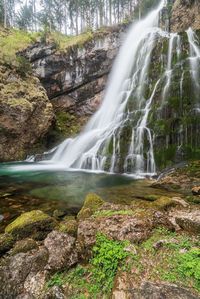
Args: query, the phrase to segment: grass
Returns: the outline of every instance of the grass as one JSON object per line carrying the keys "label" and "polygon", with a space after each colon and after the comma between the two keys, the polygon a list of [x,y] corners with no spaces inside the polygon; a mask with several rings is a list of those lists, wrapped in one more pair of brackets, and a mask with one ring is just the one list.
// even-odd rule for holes
{"label": "grass", "polygon": [[37,40],[40,36],[40,33],[29,33],[21,30],[13,29],[8,30],[2,29],[0,31],[0,49],[1,47],[0,56],[0,60],[5,63],[10,65],[15,64],[17,64],[17,60],[16,55],[17,52],[22,50],[29,46],[31,44],[37,41]]}

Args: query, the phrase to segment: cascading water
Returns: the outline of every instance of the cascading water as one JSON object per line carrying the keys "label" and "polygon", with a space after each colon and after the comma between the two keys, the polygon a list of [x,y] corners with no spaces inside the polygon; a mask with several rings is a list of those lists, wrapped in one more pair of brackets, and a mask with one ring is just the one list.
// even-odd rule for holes
{"label": "cascading water", "polygon": [[[162,0],[158,8],[153,11],[143,20],[132,26],[123,45],[113,68],[103,104],[87,125],[85,129],[77,138],[64,141],[58,148],[56,152],[52,158],[52,162],[65,164],[66,168],[72,168],[98,170],[113,172],[122,172],[142,174],[152,174],[156,172],[153,151],[153,138],[151,130],[147,126],[147,121],[152,101],[158,85],[159,80],[155,85],[148,99],[145,95],[146,87],[151,54],[158,36],[163,33],[158,28],[159,14],[164,5],[164,0]],[[147,143],[144,149],[144,142]],[[132,127],[131,134],[129,128]],[[127,134],[127,141],[125,138]]]}
{"label": "cascading water", "polygon": [[[159,16],[160,12],[164,6],[164,0],[162,0],[159,6],[154,10],[145,18],[132,26],[122,47],[113,67],[105,97],[101,107],[89,122],[84,130],[80,135],[73,139],[68,139],[61,144],[57,149],[50,162],[63,165],[68,169],[85,169],[95,171],[102,171],[128,173],[142,175],[155,174],[156,170],[156,165],[154,155],[154,133],[148,125],[149,114],[151,111],[153,101],[158,89],[161,89],[160,112],[164,104],[165,105],[170,92],[170,88],[173,77],[173,65],[174,51],[179,62],[181,55],[181,36],[175,33],[170,34],[158,28]],[[149,69],[152,57],[152,53],[159,38],[164,38],[168,40],[168,49],[166,66],[164,73],[152,84],[149,77]],[[198,88],[199,80],[198,65],[200,52],[196,41],[194,32],[190,28],[187,32],[190,48],[190,61],[191,73],[194,83]],[[180,81],[180,98],[183,97],[184,72],[182,71]],[[166,147],[168,147],[169,137],[167,136]]]}

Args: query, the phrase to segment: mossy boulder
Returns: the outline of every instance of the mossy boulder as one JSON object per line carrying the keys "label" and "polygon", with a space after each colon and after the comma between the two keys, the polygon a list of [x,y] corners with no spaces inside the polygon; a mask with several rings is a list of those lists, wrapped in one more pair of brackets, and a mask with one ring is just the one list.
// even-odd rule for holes
{"label": "mossy boulder", "polygon": [[12,250],[12,255],[14,255],[20,253],[25,253],[30,251],[34,249],[38,249],[38,246],[36,241],[32,239],[28,238],[27,239],[21,240],[16,242],[16,243],[13,249]]}
{"label": "mossy boulder", "polygon": [[87,218],[94,214],[105,202],[97,194],[93,193],[89,193],[86,197],[84,203],[84,204],[82,208],[78,214],[77,216],[78,220]]}
{"label": "mossy boulder", "polygon": [[161,210],[167,210],[169,208],[177,205],[176,201],[172,200],[174,199],[166,196],[161,196],[161,197],[152,203],[153,208],[155,208]]}
{"label": "mossy boulder", "polygon": [[78,224],[75,218],[76,217],[71,216],[67,216],[64,221],[62,221],[59,225],[59,231],[64,233],[68,233],[69,235],[76,236],[77,234]]}
{"label": "mossy boulder", "polygon": [[39,210],[33,210],[33,211],[25,213],[20,216],[7,226],[5,230],[6,233],[9,233],[17,239],[23,239],[30,236],[34,239],[39,240],[41,240],[45,238],[49,232],[53,230],[57,223],[54,218],[53,218]]}
{"label": "mossy boulder", "polygon": [[15,242],[15,238],[11,235],[6,233],[5,234],[1,234],[0,237],[0,256],[7,252],[8,251],[12,248]]}

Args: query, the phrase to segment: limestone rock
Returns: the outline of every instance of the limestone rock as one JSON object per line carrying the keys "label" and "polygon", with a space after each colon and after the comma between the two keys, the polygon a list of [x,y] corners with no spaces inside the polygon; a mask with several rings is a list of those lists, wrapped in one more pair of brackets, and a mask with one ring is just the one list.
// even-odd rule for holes
{"label": "limestone rock", "polygon": [[[38,250],[33,250],[27,253],[19,253],[14,256],[7,258],[1,263],[0,268],[0,284],[1,296],[6,299],[15,298],[19,295],[24,293],[24,285],[30,274],[32,276],[37,276],[37,273],[43,270],[48,260],[48,253],[45,248],[41,248]],[[27,281],[26,285],[29,283]]]}
{"label": "limestone rock", "polygon": [[44,244],[47,249],[49,253],[49,257],[48,264],[45,268],[52,271],[55,271],[69,268],[73,265],[77,263],[78,259],[78,256],[77,251],[75,247],[75,243],[76,239],[68,234],[57,231],[52,231],[47,237],[44,241]]}
{"label": "limestone rock", "polygon": [[198,0],[175,0],[174,3],[172,10],[172,14],[170,22],[171,24],[171,30],[175,32],[185,31],[186,30],[190,27],[194,29],[200,29],[200,4]]}
{"label": "limestone rock", "polygon": [[[14,70],[10,71],[5,67],[0,65],[0,79],[2,86],[0,89],[0,137],[1,141],[0,148],[0,161],[17,160],[25,158],[35,143],[46,134],[53,121],[54,117],[53,109],[52,105],[48,99],[45,91],[37,78],[27,74],[27,77],[22,78],[19,74],[15,74]],[[10,81],[9,79],[11,73],[17,77]]]}
{"label": "limestone rock", "polygon": [[179,214],[175,219],[177,223],[181,228],[185,230],[193,233],[200,234],[200,211],[198,210],[197,210],[190,213],[184,213],[184,212]]}
{"label": "limestone rock", "polygon": [[139,299],[159,299],[163,298],[168,299],[199,299],[200,297],[196,296],[186,289],[178,286],[174,284],[160,283],[144,282],[139,290],[131,290],[131,296],[126,298]]}

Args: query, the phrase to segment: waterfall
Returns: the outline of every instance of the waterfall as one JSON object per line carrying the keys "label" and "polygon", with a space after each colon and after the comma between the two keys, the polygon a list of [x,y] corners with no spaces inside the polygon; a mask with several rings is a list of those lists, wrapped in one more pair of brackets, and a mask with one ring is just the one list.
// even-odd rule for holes
{"label": "waterfall", "polygon": [[[101,106],[88,123],[82,133],[73,139],[67,139],[56,148],[51,160],[39,163],[51,167],[60,167],[67,170],[82,169],[96,172],[103,171],[114,173],[120,173],[133,174],[139,176],[154,175],[156,171],[156,155],[159,150],[163,152],[167,149],[169,155],[174,150],[174,145],[178,151],[189,144],[192,148],[195,141],[198,146],[197,138],[189,133],[192,129],[192,123],[187,124],[193,109],[196,114],[200,113],[199,96],[200,92],[199,83],[199,75],[200,51],[197,38],[191,28],[187,30],[189,53],[182,35],[163,31],[158,26],[160,13],[165,4],[163,0],[158,7],[149,13],[147,17],[132,25],[125,39],[114,64],[109,80],[104,100]],[[192,95],[187,96],[188,91],[184,86],[186,81],[189,85],[190,78],[194,85],[196,101]],[[194,131],[198,133],[199,123],[195,119]],[[159,57],[154,54],[158,50]],[[168,129],[164,131],[167,123]],[[161,41],[162,47],[158,47]],[[158,124],[160,120],[160,128]]]}
{"label": "waterfall", "polygon": [[[158,37],[163,32],[158,28],[159,14],[164,5],[164,0],[162,0],[159,6],[154,10],[145,18],[132,26],[114,64],[106,92],[104,100],[100,108],[91,119],[82,133],[74,139],[66,140],[60,145],[52,158],[51,162],[59,163],[63,165],[67,168],[88,169],[95,171],[124,172],[142,174],[152,174],[156,172],[153,150],[153,138],[151,130],[147,126],[147,120],[153,98],[160,81],[156,83],[148,99],[145,94],[151,54]],[[128,128],[132,126],[132,132],[130,133]]]}

